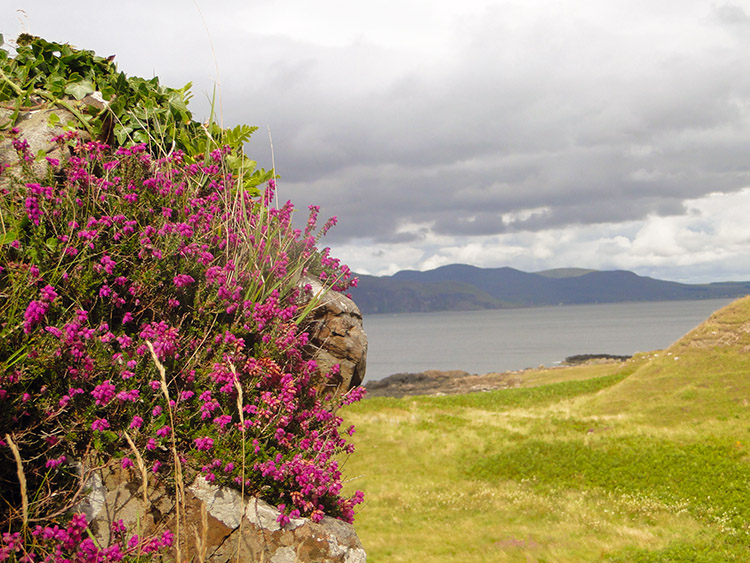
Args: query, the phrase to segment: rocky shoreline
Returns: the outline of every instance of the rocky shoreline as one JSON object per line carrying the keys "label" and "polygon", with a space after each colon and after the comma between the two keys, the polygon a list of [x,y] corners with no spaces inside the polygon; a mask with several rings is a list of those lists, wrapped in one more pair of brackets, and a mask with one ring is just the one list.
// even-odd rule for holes
{"label": "rocky shoreline", "polygon": [[[540,368],[529,368],[522,370],[489,373],[480,375],[458,370],[443,371],[431,370],[415,373],[396,373],[381,380],[365,382],[368,397],[391,397],[398,398],[415,395],[437,395],[460,394],[512,388],[521,386],[523,374]],[[623,362],[631,357],[607,354],[586,354],[567,357],[564,362],[557,367],[561,368],[584,364],[610,362]]]}

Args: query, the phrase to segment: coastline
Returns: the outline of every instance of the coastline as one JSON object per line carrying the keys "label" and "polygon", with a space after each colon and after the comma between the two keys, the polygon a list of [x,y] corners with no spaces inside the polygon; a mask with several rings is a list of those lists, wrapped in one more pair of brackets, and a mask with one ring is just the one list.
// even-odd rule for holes
{"label": "coastline", "polygon": [[482,392],[520,387],[530,374],[540,374],[576,366],[601,364],[624,363],[631,359],[631,356],[604,354],[581,354],[567,357],[563,363],[550,367],[542,366],[502,372],[494,372],[483,374],[473,374],[460,370],[429,370],[413,373],[397,373],[382,379],[366,382],[367,398],[384,397],[399,398],[417,395],[443,395]]}

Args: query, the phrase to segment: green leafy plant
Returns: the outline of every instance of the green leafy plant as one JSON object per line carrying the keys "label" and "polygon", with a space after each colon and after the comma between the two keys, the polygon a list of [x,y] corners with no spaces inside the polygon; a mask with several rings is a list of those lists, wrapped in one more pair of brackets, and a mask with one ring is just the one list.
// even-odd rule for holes
{"label": "green leafy plant", "polygon": [[223,146],[230,146],[233,152],[225,164],[241,181],[243,188],[252,190],[272,177],[270,172],[255,169],[256,163],[245,156],[242,147],[257,128],[242,124],[230,129],[222,129],[213,120],[213,112],[206,125],[194,121],[188,105],[191,98],[190,83],[179,89],[162,86],[157,77],[148,80],[137,77],[129,77],[118,70],[112,58],[99,57],[93,52],[23,34],[16,40],[15,57],[5,49],[0,49],[0,102],[14,110],[7,122],[0,124],[1,129],[8,129],[14,126],[22,111],[51,105],[66,109],[76,117],[73,127],[85,129],[93,139],[103,141],[114,147],[137,143],[145,143],[150,153],[162,156],[179,149],[187,162],[205,159],[210,151]]}

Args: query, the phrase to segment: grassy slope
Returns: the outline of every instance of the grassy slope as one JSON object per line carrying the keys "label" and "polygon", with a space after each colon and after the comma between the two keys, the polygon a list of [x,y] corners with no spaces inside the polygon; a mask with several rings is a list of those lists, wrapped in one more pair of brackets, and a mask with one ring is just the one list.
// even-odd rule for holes
{"label": "grassy slope", "polygon": [[599,365],[527,373],[526,387],[472,395],[369,400],[348,409],[346,420],[357,425],[357,453],[349,459],[344,472],[368,495],[355,523],[371,562],[566,561],[750,561],[750,433],[748,407],[750,380],[750,297],[726,307],[666,351],[639,356],[624,364]]}

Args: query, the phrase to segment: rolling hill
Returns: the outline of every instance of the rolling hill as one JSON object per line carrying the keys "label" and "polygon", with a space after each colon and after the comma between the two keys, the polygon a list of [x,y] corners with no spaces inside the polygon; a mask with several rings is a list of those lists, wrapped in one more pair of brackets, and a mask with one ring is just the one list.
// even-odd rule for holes
{"label": "rolling hill", "polygon": [[359,286],[351,290],[352,297],[364,313],[428,312],[433,311],[463,310],[638,301],[688,300],[739,297],[750,294],[750,282],[726,282],[706,284],[685,284],[646,277],[627,271],[603,271],[569,268],[530,273],[507,267],[485,269],[467,265],[454,264],[423,272],[410,270],[401,271],[391,276],[380,277],[360,275]]}
{"label": "rolling hill", "polygon": [[748,364],[747,353],[750,349],[750,297],[744,297],[722,308],[665,350],[651,353],[648,364],[623,381],[597,396],[589,407],[589,412],[598,414],[629,413],[665,423],[681,424],[710,417],[727,417],[747,413],[750,396],[750,380],[747,376]]}

